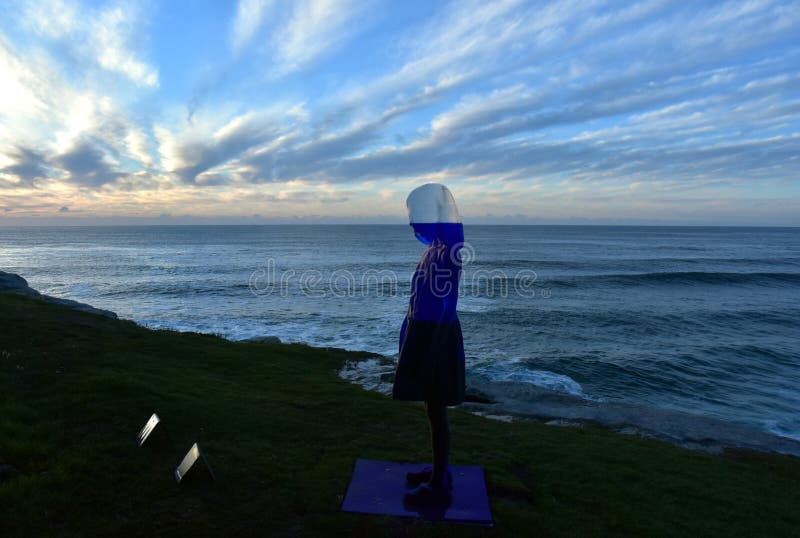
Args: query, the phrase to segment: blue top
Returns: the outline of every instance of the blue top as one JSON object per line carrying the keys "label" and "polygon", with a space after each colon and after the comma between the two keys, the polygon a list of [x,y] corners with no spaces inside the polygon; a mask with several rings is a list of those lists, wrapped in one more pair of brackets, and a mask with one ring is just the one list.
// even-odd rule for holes
{"label": "blue top", "polygon": [[423,253],[412,278],[409,308],[400,333],[400,347],[402,345],[408,319],[438,323],[451,323],[458,320],[456,311],[459,281],[462,268],[460,252],[464,242],[463,227],[462,223],[412,223],[416,236],[428,246]]}

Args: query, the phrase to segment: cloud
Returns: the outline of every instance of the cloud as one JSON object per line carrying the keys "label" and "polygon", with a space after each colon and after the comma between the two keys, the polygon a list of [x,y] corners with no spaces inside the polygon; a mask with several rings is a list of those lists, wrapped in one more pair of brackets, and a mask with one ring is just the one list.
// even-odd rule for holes
{"label": "cloud", "polygon": [[44,155],[34,149],[22,147],[14,147],[5,154],[9,157],[10,164],[4,167],[0,167],[0,179],[4,176],[9,176],[13,177],[15,181],[5,180],[5,184],[9,186],[31,186],[34,180],[46,178],[48,174],[48,167],[46,159]]}
{"label": "cloud", "polygon": [[370,0],[298,0],[286,3],[279,3],[272,0],[239,0],[231,29],[230,41],[234,54],[240,54],[247,45],[251,44],[260,29],[266,27],[267,50],[272,59],[273,74],[279,76],[302,69],[324,55],[332,53],[345,42],[353,37],[357,30],[363,30],[365,26],[363,19],[370,6]]}
{"label": "cloud", "polygon": [[341,0],[299,0],[293,4],[295,8],[287,25],[277,35],[275,39],[278,60],[282,65],[284,71],[298,70],[324,53],[329,53],[346,39],[352,35],[354,27],[359,27],[353,21],[368,5],[367,1]]}
{"label": "cloud", "polygon": [[149,149],[149,140],[143,129],[130,124],[127,128],[123,138],[126,151],[130,156],[147,167],[153,166],[153,159]]}
{"label": "cloud", "polygon": [[100,12],[98,18],[89,28],[89,40],[93,49],[98,51],[97,61],[105,69],[123,74],[136,83],[140,85],[153,87],[158,85],[158,74],[157,70],[138,58],[136,54],[130,48],[129,44],[135,34],[135,25],[130,17],[131,6],[116,5],[105,9]]}
{"label": "cloud", "polygon": [[[180,129],[172,130],[162,125],[156,125],[153,130],[158,144],[159,166],[166,172],[172,173],[183,182],[207,184],[217,184],[235,180],[238,174],[232,175],[228,165],[252,150],[267,151],[275,140],[279,145],[293,125],[285,122],[287,114],[294,114],[293,107],[277,107],[272,109],[254,111],[229,117],[223,113],[211,114],[201,114],[191,123],[185,123]],[[245,166],[243,162],[238,162],[237,169]]]}
{"label": "cloud", "polygon": [[30,2],[23,4],[24,21],[27,26],[31,27],[39,34],[52,39],[58,39],[77,31],[81,25],[81,18],[77,4],[60,0],[43,0],[39,2]]}
{"label": "cloud", "polygon": [[275,5],[275,2],[271,0],[240,0],[237,6],[236,14],[234,20],[231,30],[231,41],[234,52],[239,53],[251,40],[263,22],[263,20]]}
{"label": "cloud", "polygon": [[114,163],[110,162],[105,152],[92,142],[88,140],[81,140],[74,147],[59,155],[53,157],[52,162],[68,174],[70,181],[88,186],[97,187],[112,182],[124,175],[117,170]]}
{"label": "cloud", "polygon": [[141,25],[137,5],[130,2],[113,2],[97,9],[83,8],[74,3],[67,3],[60,0],[42,0],[35,2],[27,2],[23,4],[22,15],[22,24],[45,38],[56,41],[61,47],[66,47],[81,61],[90,61],[109,71],[118,73],[126,77],[138,85],[152,87],[158,86],[158,71],[141,59],[134,50],[137,43]]}

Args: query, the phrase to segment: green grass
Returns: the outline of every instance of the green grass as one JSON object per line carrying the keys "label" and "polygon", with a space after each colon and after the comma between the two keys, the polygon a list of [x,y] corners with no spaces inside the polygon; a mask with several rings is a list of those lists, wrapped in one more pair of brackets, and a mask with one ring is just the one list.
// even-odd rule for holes
{"label": "green grass", "polygon": [[[428,459],[427,427],[421,407],[361,390],[335,376],[342,363],[360,354],[295,345],[233,343],[210,336],[146,330],[133,324],[82,313],[19,296],[0,293],[0,457],[23,472],[17,479],[0,484],[0,536],[224,535],[463,536],[800,536],[800,458],[742,452],[713,456],[596,428],[549,427],[534,422],[502,423],[452,410],[452,463],[484,465],[496,526],[488,529],[343,513],[338,510],[356,457],[415,462]],[[212,487],[178,487],[170,472],[193,441],[199,440],[219,478]],[[175,446],[166,452],[135,448],[135,435],[154,410],[163,418]]]}

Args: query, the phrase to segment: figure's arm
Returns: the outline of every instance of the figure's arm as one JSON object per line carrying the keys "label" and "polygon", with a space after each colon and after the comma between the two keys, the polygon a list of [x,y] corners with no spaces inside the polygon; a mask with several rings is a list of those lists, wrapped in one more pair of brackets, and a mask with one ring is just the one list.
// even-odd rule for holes
{"label": "figure's arm", "polygon": [[441,305],[441,319],[453,320],[457,307],[458,294],[460,275],[460,270],[455,267],[451,269],[452,273],[447,278],[448,288],[449,292],[442,298]]}
{"label": "figure's arm", "polygon": [[437,261],[436,267],[433,278],[433,287],[436,300],[432,301],[436,306],[436,314],[435,318],[441,321],[451,321],[455,318],[457,305],[460,276],[461,270],[460,256],[457,251],[451,259],[449,250],[446,255],[440,257]]}

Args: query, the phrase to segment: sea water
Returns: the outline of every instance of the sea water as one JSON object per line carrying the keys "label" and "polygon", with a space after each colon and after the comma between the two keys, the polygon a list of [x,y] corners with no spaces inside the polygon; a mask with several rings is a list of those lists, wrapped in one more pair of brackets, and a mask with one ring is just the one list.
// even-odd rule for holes
{"label": "sea water", "polygon": [[[465,223],[464,272],[458,310],[463,328],[469,375],[472,383],[506,381],[525,383],[584,398],[694,413],[800,439],[800,228],[534,226],[473,226]],[[391,357],[397,354],[397,336],[407,305],[411,276],[423,248],[408,226],[274,225],[270,226],[185,226],[0,228],[0,270],[21,274],[40,292],[89,303],[149,327],[213,333],[235,340],[276,335],[280,340],[374,352]]]}

